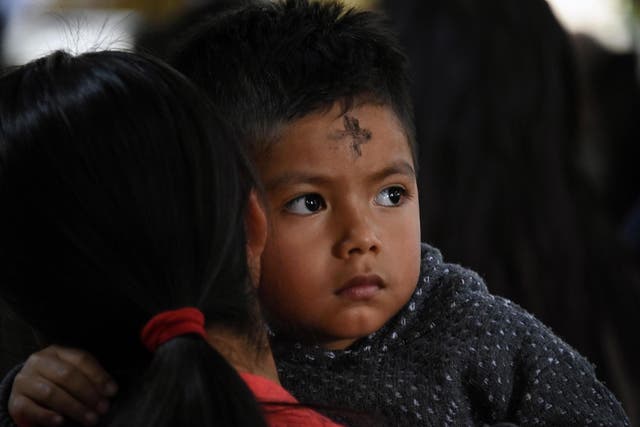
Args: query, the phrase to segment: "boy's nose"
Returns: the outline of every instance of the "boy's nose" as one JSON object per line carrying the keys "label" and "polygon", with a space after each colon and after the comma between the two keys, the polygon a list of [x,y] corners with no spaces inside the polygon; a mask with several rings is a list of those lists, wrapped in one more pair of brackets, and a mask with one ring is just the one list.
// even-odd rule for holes
{"label": "boy's nose", "polygon": [[335,246],[336,256],[342,259],[347,259],[354,255],[360,255],[368,253],[377,254],[381,251],[381,242],[376,233],[375,227],[368,218],[362,215],[355,214],[353,218],[344,225],[343,234]]}

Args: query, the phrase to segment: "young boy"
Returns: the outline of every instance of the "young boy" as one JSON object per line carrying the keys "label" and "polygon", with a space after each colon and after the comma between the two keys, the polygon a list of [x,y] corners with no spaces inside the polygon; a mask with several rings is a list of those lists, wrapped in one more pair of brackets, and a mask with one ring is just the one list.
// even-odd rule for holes
{"label": "young boy", "polygon": [[[436,249],[420,244],[418,197],[415,178],[413,129],[405,58],[377,14],[347,11],[341,4],[292,1],[256,4],[221,16],[196,30],[173,58],[173,64],[205,89],[237,130],[237,139],[249,147],[264,186],[271,223],[270,234],[263,258],[260,296],[273,332],[274,350],[282,383],[302,401],[378,414],[386,425],[464,426],[511,422],[523,425],[629,425],[620,404],[597,379],[589,363],[528,313],[506,300],[490,295],[478,274],[444,262]],[[24,378],[13,399],[52,408],[97,407],[97,386],[86,385],[99,369],[92,363],[65,363],[39,360],[41,368],[29,368],[38,379]],[[57,399],[53,399],[28,390],[43,377]],[[48,373],[56,363],[67,371],[65,382]],[[28,418],[18,404],[11,412]]]}

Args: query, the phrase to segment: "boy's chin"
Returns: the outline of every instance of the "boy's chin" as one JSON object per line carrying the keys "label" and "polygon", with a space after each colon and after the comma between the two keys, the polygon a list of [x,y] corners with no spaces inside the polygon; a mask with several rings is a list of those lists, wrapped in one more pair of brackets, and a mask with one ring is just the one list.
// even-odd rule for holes
{"label": "boy's chin", "polygon": [[330,337],[326,337],[322,340],[317,340],[314,342],[321,347],[328,350],[344,350],[348,348],[356,342],[367,337],[380,329],[387,322],[382,322],[379,326],[376,321],[376,324],[365,328],[359,328],[348,333],[343,333],[337,336]]}
{"label": "boy's chin", "polygon": [[343,334],[336,336],[329,336],[298,330],[294,331],[290,329],[272,329],[274,338],[279,341],[298,342],[311,346],[318,346],[327,350],[345,350],[358,340],[366,337],[377,330],[372,328],[371,332],[354,333],[353,335]]}
{"label": "boy's chin", "polygon": [[276,340],[282,342],[298,342],[313,346],[317,346],[329,350],[345,350],[356,342],[380,330],[393,316],[396,312],[381,312],[378,308],[370,307],[361,307],[360,309],[337,315],[321,328],[305,327],[296,324],[296,322],[270,319],[269,324],[273,333],[272,337]]}
{"label": "boy's chin", "polygon": [[322,342],[318,342],[319,346],[324,349],[329,350],[344,350],[349,348],[353,344],[360,339],[370,335],[368,334],[360,336],[354,337],[336,338],[331,340],[327,340]]}

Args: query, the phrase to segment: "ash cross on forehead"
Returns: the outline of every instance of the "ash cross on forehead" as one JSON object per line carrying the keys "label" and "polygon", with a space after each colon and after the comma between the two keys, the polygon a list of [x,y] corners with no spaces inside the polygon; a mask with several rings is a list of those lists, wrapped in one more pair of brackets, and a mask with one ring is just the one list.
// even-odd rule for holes
{"label": "ash cross on forehead", "polygon": [[351,117],[345,114],[343,118],[344,126],[344,130],[336,132],[335,139],[342,139],[346,137],[351,137],[351,148],[356,157],[360,157],[362,153],[361,145],[368,142],[371,139],[372,135],[371,131],[365,128],[360,128],[358,119],[354,117]]}

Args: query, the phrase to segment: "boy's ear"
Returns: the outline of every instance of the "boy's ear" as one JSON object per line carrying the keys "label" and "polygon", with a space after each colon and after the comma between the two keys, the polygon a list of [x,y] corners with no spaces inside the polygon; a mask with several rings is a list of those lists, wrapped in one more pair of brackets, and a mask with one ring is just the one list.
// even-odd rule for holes
{"label": "boy's ear", "polygon": [[245,225],[247,242],[246,246],[247,254],[247,262],[249,267],[252,283],[257,286],[260,279],[261,256],[266,244],[267,234],[267,220],[265,211],[258,198],[256,191],[252,190],[250,194],[245,217]]}

